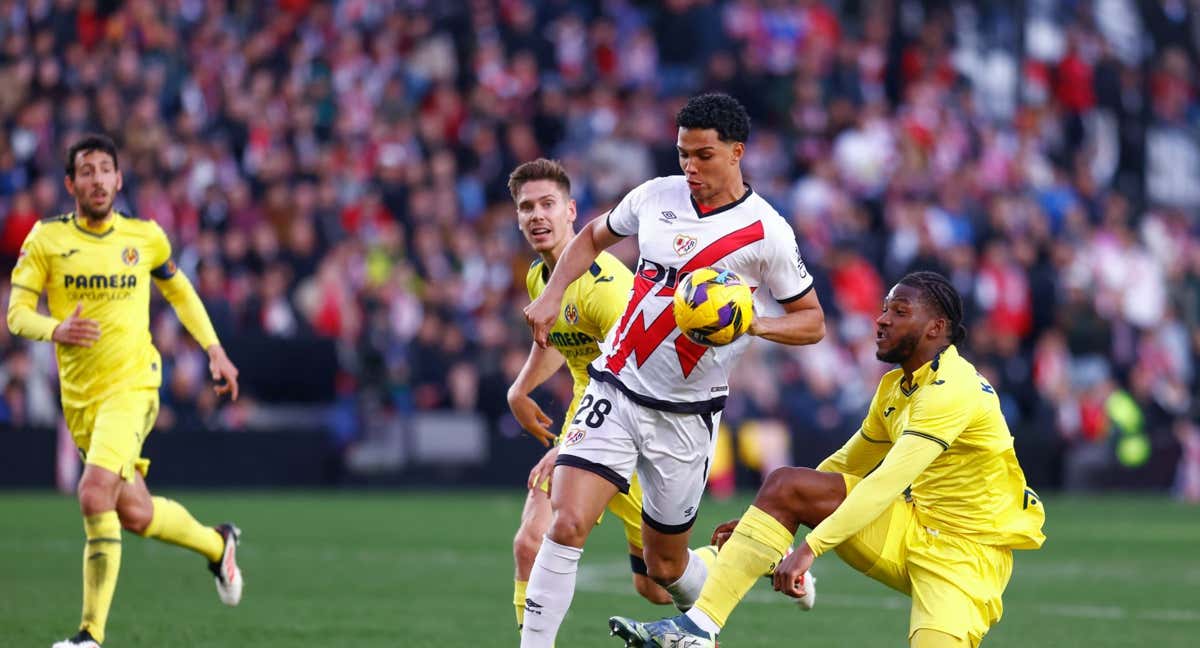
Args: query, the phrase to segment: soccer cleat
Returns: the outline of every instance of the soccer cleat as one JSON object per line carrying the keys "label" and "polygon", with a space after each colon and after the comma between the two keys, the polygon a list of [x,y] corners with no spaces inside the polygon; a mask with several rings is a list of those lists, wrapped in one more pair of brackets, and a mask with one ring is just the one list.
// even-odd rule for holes
{"label": "soccer cleat", "polygon": [[716,637],[702,630],[684,615],[646,623],[623,617],[613,617],[608,620],[611,634],[624,639],[628,648],[717,648]]}
{"label": "soccer cleat", "polygon": [[82,629],[74,637],[57,642],[52,645],[52,648],[101,648],[101,644],[94,640],[88,631]]}
{"label": "soccer cleat", "polygon": [[225,545],[221,559],[217,562],[211,562],[208,566],[215,578],[216,587],[221,602],[229,606],[237,606],[242,598],[243,582],[242,574],[236,562],[236,549],[242,531],[232,524],[226,523],[215,527],[216,531],[224,537]]}
{"label": "soccer cleat", "polygon": [[808,570],[803,577],[803,586],[805,593],[804,597],[795,599],[796,604],[802,611],[809,611],[815,606],[816,592],[815,585],[816,579],[812,572]]}

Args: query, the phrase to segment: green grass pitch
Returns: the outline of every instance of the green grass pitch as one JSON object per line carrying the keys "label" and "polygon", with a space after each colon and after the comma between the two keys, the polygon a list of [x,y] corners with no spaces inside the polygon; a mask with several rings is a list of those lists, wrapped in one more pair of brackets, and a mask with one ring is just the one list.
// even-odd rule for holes
{"label": "green grass pitch", "polygon": [[[183,550],[125,534],[122,570],[105,648],[196,646],[260,647],[321,646],[375,647],[518,646],[511,601],[511,541],[521,507],[520,493],[182,493],[170,493],[206,522],[234,520],[245,530],[240,556],[247,583],[243,604],[234,610],[220,606],[202,559]],[[1200,638],[1200,510],[1156,498],[1048,498],[1048,545],[1039,552],[1018,552],[1003,619],[983,644],[989,647],[1197,646]],[[0,646],[44,646],[72,632],[78,619],[82,530],[75,501],[59,495],[0,493]],[[736,612],[721,639],[724,647],[832,646],[893,647],[905,645],[908,600],[854,572],[831,556],[818,560],[819,596],[816,610],[804,614],[760,583]],[[622,644],[607,636],[606,618],[617,613],[652,619],[669,614],[670,608],[650,606],[632,593],[619,525],[608,522],[596,530],[582,563],[575,600],[558,640],[558,647],[617,647]],[[697,527],[697,537],[745,508],[746,497],[727,503],[705,502]]]}

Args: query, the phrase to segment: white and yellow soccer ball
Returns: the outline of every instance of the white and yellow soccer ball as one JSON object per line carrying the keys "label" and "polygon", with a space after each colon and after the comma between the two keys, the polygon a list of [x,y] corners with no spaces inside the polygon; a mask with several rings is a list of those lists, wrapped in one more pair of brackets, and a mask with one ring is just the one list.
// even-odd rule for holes
{"label": "white and yellow soccer ball", "polygon": [[674,297],[674,316],[677,325],[688,338],[699,344],[713,347],[728,345],[743,335],[748,329],[753,318],[753,298],[749,286],[734,272],[715,267],[706,267],[690,273],[677,287]]}

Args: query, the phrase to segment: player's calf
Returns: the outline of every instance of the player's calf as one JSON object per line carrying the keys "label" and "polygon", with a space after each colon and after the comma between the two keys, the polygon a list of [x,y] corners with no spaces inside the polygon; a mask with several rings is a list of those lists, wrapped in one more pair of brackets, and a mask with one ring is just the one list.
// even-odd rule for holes
{"label": "player's calf", "polygon": [[650,579],[648,575],[635,573],[633,576],[633,581],[634,587],[638,594],[651,603],[657,605],[665,605],[673,602],[670,595],[662,586]]}
{"label": "player's calf", "polygon": [[514,561],[518,574],[527,578],[540,548],[545,529],[531,529],[529,524],[523,523],[514,537],[513,544],[513,551]]}

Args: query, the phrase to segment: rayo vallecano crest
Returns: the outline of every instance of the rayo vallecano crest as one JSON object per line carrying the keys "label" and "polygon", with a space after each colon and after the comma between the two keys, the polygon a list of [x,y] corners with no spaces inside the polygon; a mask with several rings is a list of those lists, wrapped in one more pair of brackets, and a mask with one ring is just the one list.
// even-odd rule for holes
{"label": "rayo vallecano crest", "polygon": [[684,234],[677,234],[673,240],[673,250],[680,256],[685,256],[695,249],[698,242],[695,237]]}

